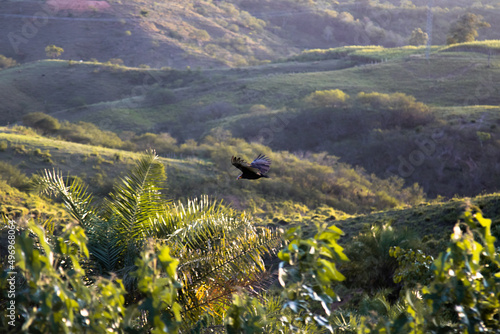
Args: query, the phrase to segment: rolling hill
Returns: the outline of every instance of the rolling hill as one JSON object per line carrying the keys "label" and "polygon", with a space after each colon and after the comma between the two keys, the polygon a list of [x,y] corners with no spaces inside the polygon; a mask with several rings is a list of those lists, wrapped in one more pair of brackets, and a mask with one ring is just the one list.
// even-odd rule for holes
{"label": "rolling hill", "polygon": [[[0,37],[0,54],[13,58],[20,62],[29,62],[46,58],[45,47],[54,44],[64,49],[61,59],[90,61],[96,59],[102,62],[118,59],[128,66],[170,67],[180,69],[190,66],[191,68],[230,67],[260,64],[295,54],[307,49],[336,47],[348,45],[380,45],[391,47],[407,45],[412,31],[417,28],[426,29],[427,19],[427,1],[396,1],[380,3],[376,1],[313,1],[293,0],[211,1],[191,0],[169,1],[87,1],[83,0],[67,1],[63,0],[13,1],[0,1],[0,30],[8,32]],[[498,3],[494,1],[459,2],[448,0],[436,3],[433,9],[434,25],[432,36],[434,45],[441,45],[445,43],[450,24],[467,11],[482,15],[492,26],[488,29],[480,29],[481,39],[498,39]]]}
{"label": "rolling hill", "polygon": [[[499,189],[498,166],[490,160],[499,153],[499,69],[498,40],[478,43],[433,48],[429,60],[425,56],[425,47],[384,48],[380,47],[347,47],[324,50],[311,50],[283,61],[238,69],[181,70],[132,68],[109,63],[50,60],[30,63],[0,71],[0,95],[6,103],[0,107],[4,124],[18,122],[29,112],[42,111],[59,119],[74,122],[90,120],[102,129],[115,132],[125,138],[134,133],[167,133],[181,143],[191,139],[199,142],[209,135],[218,138],[228,131],[235,137],[262,143],[274,150],[286,150],[300,155],[324,151],[353,166],[360,166],[382,178],[403,177],[408,187],[417,181],[431,197],[473,196]],[[397,92],[412,96],[430,109],[430,120],[405,126],[391,125],[391,107],[369,106],[360,102],[357,94],[374,92],[389,96]],[[312,107],[303,102],[305,97],[316,91],[326,91],[338,88],[350,96],[349,105],[342,107]]]}

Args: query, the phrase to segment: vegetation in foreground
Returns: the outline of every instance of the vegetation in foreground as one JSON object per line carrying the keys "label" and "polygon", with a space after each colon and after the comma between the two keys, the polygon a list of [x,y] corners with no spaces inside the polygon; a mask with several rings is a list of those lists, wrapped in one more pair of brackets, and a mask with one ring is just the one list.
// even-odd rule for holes
{"label": "vegetation in foreground", "polygon": [[[408,239],[399,234],[399,241],[389,238],[396,235],[389,229],[379,230],[355,241],[356,247],[374,250],[383,245],[391,245],[385,256],[354,259],[338,243],[343,233],[338,227],[318,224],[312,236],[307,238],[299,227],[290,228],[284,236],[285,245],[278,254],[280,261],[277,277],[280,288],[266,289],[262,254],[278,250],[280,241],[269,230],[241,222],[245,215],[227,216],[214,206],[194,205],[186,209],[162,203],[156,182],[163,168],[150,155],[144,157],[135,170],[119,184],[99,215],[97,209],[89,206],[88,195],[78,182],[65,185],[59,175],[48,171],[37,180],[42,190],[59,194],[77,223],[56,226],[46,223],[44,227],[31,221],[26,225],[5,219],[3,231],[10,231],[17,246],[9,247],[4,256],[3,287],[3,311],[8,312],[10,286],[15,286],[16,310],[2,318],[2,326],[7,333],[15,323],[22,332],[79,332],[87,330],[94,332],[165,332],[174,333],[214,331],[232,333],[416,333],[448,331],[497,333],[500,328],[500,258],[491,221],[470,207],[454,227],[447,249],[434,258],[415,248],[409,249]],[[370,291],[373,282],[360,282],[351,290],[349,279],[351,260],[360,270],[389,276],[400,288],[391,301],[381,290]],[[397,264],[390,272],[382,260],[393,257]],[[15,276],[6,269],[9,264],[18,266]],[[363,299],[353,298],[355,291],[364,293]],[[264,290],[255,290],[256,283]]]}

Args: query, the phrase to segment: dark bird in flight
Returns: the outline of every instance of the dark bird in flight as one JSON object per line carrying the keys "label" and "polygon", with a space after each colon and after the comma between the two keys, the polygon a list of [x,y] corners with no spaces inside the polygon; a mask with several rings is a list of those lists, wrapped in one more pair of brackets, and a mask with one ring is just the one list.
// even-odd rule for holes
{"label": "dark bird in flight", "polygon": [[249,164],[242,159],[238,157],[232,157],[231,161],[234,166],[243,172],[236,178],[239,179],[258,179],[262,177],[268,178],[267,173],[270,167],[271,161],[269,158],[262,154],[259,154],[257,158]]}

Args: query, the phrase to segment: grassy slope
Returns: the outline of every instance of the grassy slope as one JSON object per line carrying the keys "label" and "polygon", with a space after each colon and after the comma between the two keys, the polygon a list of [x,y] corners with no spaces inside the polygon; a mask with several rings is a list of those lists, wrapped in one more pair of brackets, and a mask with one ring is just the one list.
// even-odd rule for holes
{"label": "grassy slope", "polygon": [[[191,143],[171,147],[164,151],[162,160],[166,166],[168,177],[166,195],[172,199],[192,197],[208,194],[228,200],[240,209],[245,209],[262,214],[277,210],[286,211],[296,203],[311,207],[326,205],[348,212],[367,212],[404,204],[417,203],[424,199],[420,188],[404,189],[401,183],[394,180],[383,180],[347,165],[337,163],[335,159],[321,155],[311,155],[303,159],[287,152],[274,152],[266,146],[254,143],[248,143],[241,139],[213,137],[198,145]],[[139,153],[123,151],[61,141],[21,132],[26,130],[15,128],[0,128],[0,143],[3,149],[0,153],[0,159],[13,165],[28,175],[45,168],[56,168],[62,170],[63,174],[80,177],[89,183],[92,191],[104,196],[110,191],[114,180],[130,168],[134,159],[138,157]],[[239,173],[229,162],[228,157],[237,154],[247,160],[259,153],[264,153],[272,159],[273,167],[270,174],[271,178],[263,181],[249,182],[234,180]]]}
{"label": "grassy slope", "polygon": [[460,221],[463,214],[467,207],[478,208],[482,211],[484,217],[492,219],[493,223],[492,233],[500,239],[500,192],[468,198],[456,198],[446,201],[435,201],[423,203],[415,206],[377,212],[361,215],[347,215],[329,208],[321,208],[311,211],[303,211],[300,215],[298,210],[294,213],[273,216],[272,225],[290,227],[297,225],[309,226],[314,233],[313,224],[325,222],[339,227],[346,235],[341,239],[341,243],[348,243],[361,231],[368,231],[371,226],[388,224],[398,230],[406,229],[415,233],[421,239],[426,252],[435,256],[446,247],[455,224]]}
{"label": "grassy slope", "polygon": [[[376,91],[384,93],[401,92],[415,96],[418,100],[431,105],[450,106],[478,104],[483,105],[497,105],[500,99],[497,93],[500,71],[498,56],[494,56],[488,68],[487,55],[476,53],[465,53],[441,52],[433,54],[430,60],[405,54],[394,57],[391,49],[373,51],[368,47],[361,63],[358,55],[345,58],[319,61],[281,63],[234,70],[183,71],[172,76],[171,71],[149,70],[110,67],[100,64],[84,63],[48,62],[34,63],[2,71],[0,76],[1,96],[8,103],[0,112],[5,120],[13,119],[25,111],[42,110],[50,114],[58,112],[58,117],[87,120],[90,114],[100,120],[122,109],[133,109],[132,114],[140,113],[143,123],[139,124],[136,131],[151,129],[154,125],[170,122],[170,127],[180,131],[175,122],[184,112],[195,112],[217,102],[230,103],[234,109],[229,116],[245,112],[254,104],[263,104],[272,109],[296,105],[297,100],[316,90],[329,89],[341,89],[352,96],[362,91],[367,92]],[[127,103],[122,100],[139,93],[147,93],[154,84],[171,89],[176,101],[166,103]],[[130,128],[130,121],[127,116],[118,118],[111,116],[115,129]],[[390,61],[349,68],[356,63],[362,64],[393,57]],[[189,125],[181,124],[190,133]],[[199,136],[204,133],[194,133],[191,137]],[[415,50],[416,54],[422,54],[421,50]],[[389,57],[383,57],[384,51]]]}
{"label": "grassy slope", "polygon": [[[19,120],[23,113],[40,109],[61,119],[92,121],[105,130],[117,131],[128,130],[136,131],[169,132],[180,141],[191,138],[198,140],[217,128],[229,129],[235,136],[250,140],[258,139],[268,128],[273,135],[264,139],[265,144],[274,149],[297,151],[327,151],[340,157],[349,164],[362,166],[384,177],[398,172],[398,155],[407,158],[417,148],[414,139],[429,138],[443,127],[447,129],[445,140],[437,146],[435,159],[427,159],[423,167],[407,179],[407,183],[420,182],[431,195],[443,194],[449,196],[456,194],[471,196],[485,189],[489,191],[496,189],[497,180],[483,181],[486,175],[496,175],[494,170],[480,171],[483,175],[469,173],[471,161],[493,168],[487,158],[496,152],[498,144],[498,116],[500,69],[500,60],[496,52],[498,41],[467,45],[468,53],[459,45],[441,50],[435,47],[428,61],[423,56],[425,48],[410,48],[386,49],[378,47],[349,47],[324,51],[312,50],[290,61],[238,69],[217,69],[202,71],[150,70],[121,67],[89,62],[68,64],[64,61],[47,61],[28,64],[0,72],[0,96],[6,103],[0,108],[6,122]],[[300,100],[312,91],[326,89],[341,89],[353,96],[362,91],[387,93],[404,92],[431,106],[437,120],[427,126],[417,128],[368,133],[361,137],[339,139],[329,136],[337,130],[318,132],[316,123],[326,124],[311,113],[306,123],[296,124],[295,116],[307,112]],[[476,135],[477,131],[491,134],[492,140],[484,144]],[[490,59],[484,51],[486,46],[494,51]],[[249,112],[254,105],[266,105],[256,111]],[[449,180],[470,180],[457,184]],[[166,91],[169,100],[160,99]]]}
{"label": "grassy slope", "polygon": [[[316,222],[326,221],[339,227],[346,233],[346,241],[370,225],[389,223],[396,228],[407,228],[414,231],[421,237],[433,235],[424,239],[430,249],[442,250],[452,228],[468,204],[476,205],[483,211],[485,216],[493,218],[495,224],[500,223],[500,193],[469,198],[457,198],[444,202],[435,201],[414,206],[359,215],[351,215],[327,206],[321,206],[311,209],[299,203],[281,202],[280,212],[273,212],[273,204],[265,206],[267,211],[262,211],[257,207],[245,207],[258,213],[261,223],[279,226],[292,226],[296,224],[310,225]],[[140,154],[131,152],[60,141],[38,136],[16,133],[6,128],[0,128],[0,142],[9,142],[8,148],[0,153],[1,160],[16,165],[29,175],[45,168],[51,169],[55,167],[66,175],[79,176],[90,182],[90,191],[97,191],[99,187],[109,187],[111,181],[128,171]],[[167,197],[178,198],[188,196],[195,196],[205,193],[213,194],[219,191],[218,195],[230,199],[238,208],[247,193],[257,191],[253,187],[233,182],[238,191],[229,196],[224,195],[228,180],[218,178],[213,175],[215,166],[211,161],[188,157],[182,159],[161,157],[161,161],[166,165],[168,178]],[[49,217],[66,218],[61,207],[50,203],[36,196],[20,192],[1,181],[0,192],[2,203],[1,211],[15,215],[39,212],[44,212]],[[493,232],[500,235],[500,228],[495,227]],[[98,174],[102,174],[107,181],[103,183]],[[33,153],[37,149],[41,150],[42,155]],[[227,174],[222,170],[217,173]],[[281,187],[285,185],[275,185]]]}

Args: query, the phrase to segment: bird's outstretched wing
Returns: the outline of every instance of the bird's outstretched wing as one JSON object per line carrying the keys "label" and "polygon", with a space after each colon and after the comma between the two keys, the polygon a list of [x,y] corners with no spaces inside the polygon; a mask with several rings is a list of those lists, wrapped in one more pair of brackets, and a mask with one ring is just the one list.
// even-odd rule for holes
{"label": "bird's outstretched wing", "polygon": [[[254,170],[255,169],[251,168],[249,164],[242,159],[238,157],[232,156],[231,162],[233,166],[234,166],[242,171]],[[255,171],[257,171],[256,169]]]}
{"label": "bird's outstretched wing", "polygon": [[256,168],[259,170],[260,174],[267,174],[270,168],[271,162],[269,158],[262,154],[259,154],[257,158],[250,164],[251,167]]}

